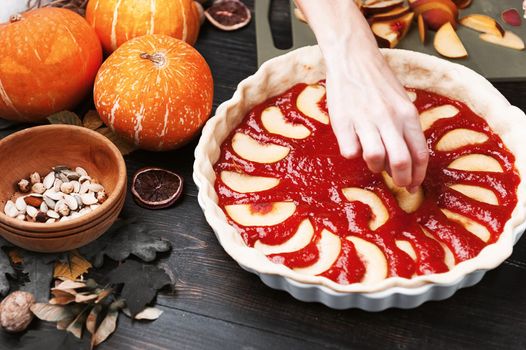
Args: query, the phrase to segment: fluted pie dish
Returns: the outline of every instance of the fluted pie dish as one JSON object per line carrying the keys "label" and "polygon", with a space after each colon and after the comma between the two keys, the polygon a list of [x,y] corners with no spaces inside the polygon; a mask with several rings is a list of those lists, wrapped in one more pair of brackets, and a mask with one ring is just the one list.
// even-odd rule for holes
{"label": "fluted pie dish", "polygon": [[252,76],[240,83],[232,99],[222,104],[205,127],[195,155],[194,178],[199,188],[199,202],[207,219],[225,250],[244,268],[258,274],[266,284],[289,292],[301,300],[318,301],[335,308],[357,307],[373,311],[394,307],[414,307],[426,301],[449,297],[459,288],[477,283],[485,271],[496,267],[510,255],[514,244],[524,230],[526,214],[526,153],[521,136],[526,128],[526,118],[523,112],[513,106],[485,79],[467,68],[431,56],[404,50],[382,51],[420,113],[420,120],[428,142],[430,162],[425,181],[415,194],[397,187],[387,173],[372,174],[361,158],[346,159],[341,156],[330,124],[325,100],[324,65],[319,49],[315,46],[300,49],[268,61]]}

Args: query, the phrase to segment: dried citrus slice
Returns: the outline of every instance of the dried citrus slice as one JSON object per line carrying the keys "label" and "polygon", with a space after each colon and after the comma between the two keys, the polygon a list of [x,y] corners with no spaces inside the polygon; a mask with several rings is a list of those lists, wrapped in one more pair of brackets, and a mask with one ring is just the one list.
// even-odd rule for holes
{"label": "dried citrus slice", "polygon": [[141,169],[134,175],[131,190],[134,198],[138,205],[150,209],[159,209],[168,207],[174,204],[181,195],[183,187],[183,178],[179,175],[171,171],[159,168],[150,167]]}

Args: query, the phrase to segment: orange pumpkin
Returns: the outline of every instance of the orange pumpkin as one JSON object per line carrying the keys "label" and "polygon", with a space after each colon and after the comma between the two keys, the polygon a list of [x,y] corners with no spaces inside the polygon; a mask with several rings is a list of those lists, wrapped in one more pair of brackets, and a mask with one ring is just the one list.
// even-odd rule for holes
{"label": "orange pumpkin", "polygon": [[111,53],[129,39],[148,34],[165,34],[183,40],[192,45],[194,44],[198,37],[201,21],[198,5],[191,0],[90,0],[86,9],[86,18],[96,31],[106,52]]}
{"label": "orange pumpkin", "polygon": [[101,67],[95,81],[94,94],[95,105],[102,119],[110,128],[142,149],[153,150],[168,150],[176,148],[187,142],[199,131],[211,112],[213,97],[213,81],[210,69],[205,60],[193,47],[183,41],[164,35],[147,35],[127,41],[111,55],[106,60]]}
{"label": "orange pumpkin", "polygon": [[56,8],[40,8],[20,15],[5,24],[0,24],[0,117],[17,121],[38,121],[53,113],[74,107],[90,91],[98,69],[102,61],[102,49],[96,34],[83,17],[69,10]]}

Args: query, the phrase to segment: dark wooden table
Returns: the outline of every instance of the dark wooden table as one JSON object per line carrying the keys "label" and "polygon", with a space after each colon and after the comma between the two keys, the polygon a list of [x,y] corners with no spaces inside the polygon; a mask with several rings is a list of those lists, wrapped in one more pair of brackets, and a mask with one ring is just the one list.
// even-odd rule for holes
{"label": "dark wooden table", "polygon": [[[129,176],[143,166],[157,166],[173,169],[185,177],[184,196],[175,207],[157,212],[139,208],[128,195],[124,211],[126,216],[135,216],[152,226],[155,234],[165,237],[173,243],[174,251],[162,263],[169,265],[176,277],[176,291],[172,294],[162,294],[157,298],[158,305],[165,313],[155,322],[131,322],[127,317],[120,317],[117,331],[98,349],[310,349],[349,348],[370,349],[396,348],[401,349],[482,349],[526,349],[526,239],[519,242],[512,257],[497,269],[488,273],[481,283],[474,287],[461,290],[448,300],[427,303],[414,310],[389,310],[379,313],[370,313],[358,310],[336,311],[319,304],[298,302],[285,292],[273,290],[265,286],[258,277],[243,270],[225,253],[207,224],[197,201],[197,188],[191,179],[195,142],[179,150],[168,153],[151,153],[139,151],[126,157]],[[255,26],[253,22],[247,28],[231,33],[220,32],[208,24],[204,24],[197,47],[207,60],[213,72],[215,83],[214,106],[231,97],[238,83],[256,70]],[[526,110],[526,83],[500,84],[496,86],[514,104]],[[275,0],[277,13],[273,21],[280,31],[277,36],[280,45],[287,45],[286,0]]]}

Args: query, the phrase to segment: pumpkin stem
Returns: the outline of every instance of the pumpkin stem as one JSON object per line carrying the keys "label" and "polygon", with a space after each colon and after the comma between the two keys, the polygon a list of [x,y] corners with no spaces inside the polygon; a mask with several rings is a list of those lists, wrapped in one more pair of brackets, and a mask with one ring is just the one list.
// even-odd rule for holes
{"label": "pumpkin stem", "polygon": [[22,18],[21,14],[14,14],[16,15],[12,15],[9,19],[10,23],[12,23],[20,21]]}
{"label": "pumpkin stem", "polygon": [[141,53],[140,56],[143,59],[147,59],[154,63],[155,65],[159,67],[163,67],[166,63],[166,58],[164,54],[158,53],[151,55],[147,53]]}

